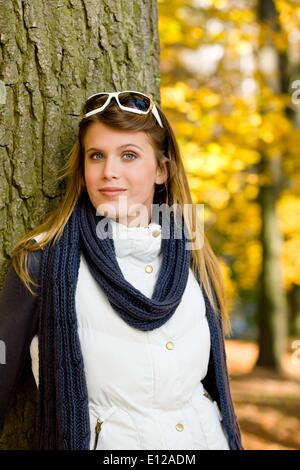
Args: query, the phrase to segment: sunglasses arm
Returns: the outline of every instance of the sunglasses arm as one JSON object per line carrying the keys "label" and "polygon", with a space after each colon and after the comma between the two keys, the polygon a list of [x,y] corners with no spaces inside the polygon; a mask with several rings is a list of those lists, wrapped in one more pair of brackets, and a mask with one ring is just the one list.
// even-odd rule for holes
{"label": "sunglasses arm", "polygon": [[154,104],[152,109],[152,113],[153,113],[161,128],[162,127],[163,129],[163,125],[159,114],[155,104]]}

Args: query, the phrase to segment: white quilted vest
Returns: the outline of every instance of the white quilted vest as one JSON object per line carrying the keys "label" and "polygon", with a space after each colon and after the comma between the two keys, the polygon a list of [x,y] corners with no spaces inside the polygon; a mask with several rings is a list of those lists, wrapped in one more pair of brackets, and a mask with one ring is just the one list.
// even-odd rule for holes
{"label": "white quilted vest", "polygon": [[[82,254],[81,258],[76,295],[76,308],[78,323],[78,330],[84,362],[88,390],[91,431],[90,449],[104,450],[127,449],[167,450],[206,449],[229,449],[226,435],[217,403],[212,401],[201,383],[207,372],[210,349],[210,333],[205,311],[204,297],[191,269],[182,300],[172,317],[162,327],[145,333],[126,324],[111,306],[102,290],[92,276]],[[151,222],[147,227],[128,227],[111,219],[117,259],[124,277],[145,295],[151,297],[157,280],[162,259],[160,225]],[[30,347],[34,377],[38,387],[38,339],[35,335]]]}

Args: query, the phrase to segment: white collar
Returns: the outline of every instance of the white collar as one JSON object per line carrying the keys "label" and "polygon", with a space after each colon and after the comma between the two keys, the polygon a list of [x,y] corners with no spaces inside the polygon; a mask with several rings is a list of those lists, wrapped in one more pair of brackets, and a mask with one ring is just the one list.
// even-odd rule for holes
{"label": "white collar", "polygon": [[151,222],[147,227],[129,227],[126,225],[116,221],[115,219],[110,218],[111,226],[116,256],[122,258],[126,256],[132,256],[146,262],[152,261],[161,253],[162,247],[161,225]]}

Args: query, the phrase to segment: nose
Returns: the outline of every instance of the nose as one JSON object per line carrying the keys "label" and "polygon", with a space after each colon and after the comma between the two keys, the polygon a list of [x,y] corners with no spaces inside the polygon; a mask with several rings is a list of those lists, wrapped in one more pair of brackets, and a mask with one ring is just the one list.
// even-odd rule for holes
{"label": "nose", "polygon": [[117,158],[115,158],[112,156],[108,156],[105,161],[104,163],[103,170],[103,177],[107,179],[116,178],[120,177],[119,176],[119,166]]}

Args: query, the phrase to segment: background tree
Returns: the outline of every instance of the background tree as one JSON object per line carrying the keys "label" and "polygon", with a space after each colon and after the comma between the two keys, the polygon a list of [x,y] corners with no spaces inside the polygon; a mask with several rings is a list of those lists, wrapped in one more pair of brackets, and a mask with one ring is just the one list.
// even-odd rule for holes
{"label": "background tree", "polygon": [[[2,282],[9,262],[11,250],[19,239],[42,220],[47,212],[59,203],[64,189],[63,184],[57,184],[56,177],[76,136],[80,109],[87,96],[102,90],[141,89],[150,93],[159,103],[159,49],[157,5],[155,0],[136,1],[116,0],[59,0],[50,2],[46,0],[0,0],[0,178],[0,241],[0,273]],[[7,449],[22,449],[34,446],[34,422],[35,388],[30,371],[25,369],[21,387],[16,395],[15,404],[7,418],[0,442],[0,447]]]}
{"label": "background tree", "polygon": [[[278,224],[277,207],[285,177],[283,173],[282,162],[284,156],[280,148],[275,149],[271,146],[262,145],[260,161],[258,167],[262,180],[258,197],[262,222],[261,227],[262,259],[262,268],[260,276],[260,284],[258,310],[259,316],[259,335],[258,339],[259,353],[257,365],[274,369],[281,373],[281,358],[286,349],[288,329],[287,325],[288,317],[286,298],[283,288],[281,263],[282,241],[282,235]],[[281,33],[281,29],[275,4],[273,0],[258,0],[258,19],[260,23],[260,42],[261,46],[258,52],[260,56],[260,66],[258,78],[262,81],[261,85],[262,95],[259,106],[263,120],[274,119],[274,114],[284,111],[281,105],[280,110],[274,101],[275,95],[284,96],[288,91],[287,62],[287,53],[286,46],[279,48],[276,42],[276,34]]]}

